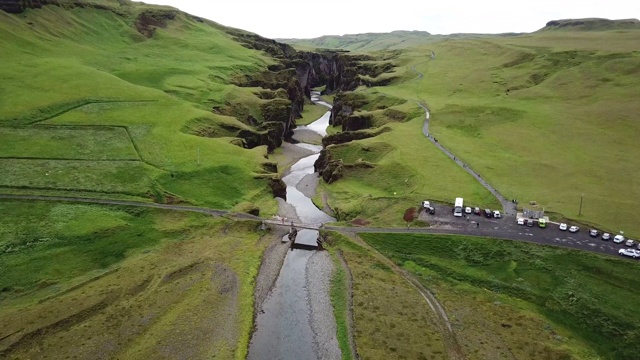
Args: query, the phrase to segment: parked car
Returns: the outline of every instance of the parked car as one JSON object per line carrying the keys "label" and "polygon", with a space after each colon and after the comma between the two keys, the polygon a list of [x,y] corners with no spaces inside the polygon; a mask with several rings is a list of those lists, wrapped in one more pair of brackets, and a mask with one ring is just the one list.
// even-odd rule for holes
{"label": "parked car", "polygon": [[618,243],[623,243],[625,240],[624,236],[622,235],[616,235],[613,240],[614,242],[620,244]]}
{"label": "parked car", "polygon": [[635,259],[639,257],[640,257],[640,250],[630,249],[626,249],[622,248],[624,249],[619,249],[618,253],[621,255],[632,257]]}
{"label": "parked car", "polygon": [[430,206],[430,202],[428,201],[423,201],[422,203],[422,207],[426,209],[428,209]]}
{"label": "parked car", "polygon": [[564,231],[568,230],[567,229],[567,224],[565,223],[560,223],[559,226],[559,230]]}
{"label": "parked car", "polygon": [[501,218],[501,214],[500,211],[496,210],[494,211],[493,212],[493,217],[496,218]]}
{"label": "parked car", "polygon": [[529,227],[533,227],[534,225],[534,220],[532,219],[527,219],[526,226]]}
{"label": "parked car", "polygon": [[574,233],[578,232],[579,231],[579,227],[577,226],[572,226],[569,228],[569,232]]}
{"label": "parked car", "polygon": [[470,207],[466,207],[465,209],[465,213],[467,214],[471,214],[472,212],[472,208]]}
{"label": "parked car", "polygon": [[431,206],[430,205],[428,209],[425,210],[429,212],[428,213],[433,215],[434,213],[435,215],[435,208]]}
{"label": "parked car", "polygon": [[479,215],[481,215],[481,211],[479,207],[475,207],[474,210],[474,214]]}
{"label": "parked car", "polygon": [[525,219],[523,218],[518,218],[517,221],[517,225],[525,225]]}
{"label": "parked car", "polygon": [[590,229],[589,231],[589,235],[592,237],[598,237],[599,233],[599,231],[594,229]]}
{"label": "parked car", "polygon": [[625,244],[626,246],[631,247],[635,246],[635,241],[631,239],[628,239]]}
{"label": "parked car", "polygon": [[540,228],[546,228],[546,220],[544,218],[540,218],[539,220],[538,218],[538,224]]}
{"label": "parked car", "polygon": [[602,240],[607,241],[609,241],[611,239],[611,235],[608,233],[603,233],[602,236]]}
{"label": "parked car", "polygon": [[484,209],[484,213],[485,217],[490,218],[492,217],[492,213],[490,209]]}

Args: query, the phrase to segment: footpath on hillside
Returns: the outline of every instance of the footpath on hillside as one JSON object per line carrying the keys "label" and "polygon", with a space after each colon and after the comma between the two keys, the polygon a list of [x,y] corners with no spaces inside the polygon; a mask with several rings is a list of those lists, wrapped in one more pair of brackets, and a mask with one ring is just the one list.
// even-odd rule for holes
{"label": "footpath on hillside", "polygon": [[[439,143],[437,139],[431,135],[429,131],[430,113],[429,109],[425,104],[418,102],[417,104],[423,109],[425,110],[425,121],[423,127],[423,134],[439,149],[457,164],[460,166],[470,174],[483,186],[493,194],[500,202],[503,208],[503,213],[507,216],[516,216],[517,214],[516,204],[510,200],[508,200],[482,178],[479,173],[476,172],[458,158],[449,150]],[[424,75],[413,66],[411,69],[418,74],[418,81],[422,81],[424,79]],[[431,55],[428,61],[432,61],[436,58],[435,53],[431,50]]]}

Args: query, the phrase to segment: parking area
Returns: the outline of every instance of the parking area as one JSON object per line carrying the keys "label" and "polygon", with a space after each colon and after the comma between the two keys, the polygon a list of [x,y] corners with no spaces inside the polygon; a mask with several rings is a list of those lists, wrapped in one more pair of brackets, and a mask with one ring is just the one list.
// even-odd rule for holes
{"label": "parking area", "polygon": [[613,242],[613,233],[610,241],[601,240],[601,234],[597,237],[589,237],[589,229],[581,228],[575,233],[560,230],[557,223],[547,223],[546,228],[541,228],[536,224],[531,227],[517,224],[515,216],[504,216],[500,218],[487,218],[481,211],[481,215],[471,214],[465,214],[461,217],[454,217],[451,205],[444,205],[431,202],[431,206],[435,209],[434,215],[421,210],[418,218],[431,224],[430,229],[437,233],[452,233],[479,236],[486,236],[514,240],[532,242],[540,244],[560,246],[619,256],[617,252],[621,249],[630,249],[623,243],[617,244]]}

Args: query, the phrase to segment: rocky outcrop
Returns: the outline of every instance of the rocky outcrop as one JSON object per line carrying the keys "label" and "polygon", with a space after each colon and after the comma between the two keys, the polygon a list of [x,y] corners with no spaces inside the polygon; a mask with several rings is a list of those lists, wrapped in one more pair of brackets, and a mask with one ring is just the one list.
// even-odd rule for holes
{"label": "rocky outcrop", "polygon": [[269,186],[271,190],[274,197],[278,197],[283,199],[286,200],[286,189],[287,187],[285,183],[281,179],[277,178],[272,178],[269,182]]}
{"label": "rocky outcrop", "polygon": [[390,121],[402,121],[406,119],[406,113],[389,107],[403,104],[406,100],[382,94],[372,95],[367,95],[355,92],[341,92],[336,95],[330,117],[329,122],[333,127],[341,126],[343,131],[351,131],[364,129],[372,127],[374,124],[372,115],[362,114],[356,114],[355,112],[361,110],[371,111],[380,110],[384,110],[382,114]]}
{"label": "rocky outcrop", "polygon": [[168,24],[168,21],[175,19],[178,11],[159,9],[150,9],[141,12],[136,19],[135,24],[137,31],[146,37],[149,38],[153,37],[157,28],[166,28]]}
{"label": "rocky outcrop", "polygon": [[359,115],[352,115],[347,117],[342,124],[342,128],[343,132],[348,131],[356,131],[366,129],[373,127],[373,116],[366,114]]}
{"label": "rocky outcrop", "polygon": [[384,127],[379,130],[374,132],[370,131],[351,131],[343,132],[327,136],[322,139],[323,146],[326,147],[333,144],[339,144],[346,143],[351,141],[364,139],[374,137],[386,132],[391,131],[390,127]]}
{"label": "rocky outcrop", "polygon": [[[0,9],[8,13],[17,14],[24,12],[27,9],[39,9],[46,5],[64,6],[67,9],[77,7],[83,8],[88,7],[105,10],[113,10],[114,8],[104,5],[93,3],[88,3],[81,1],[71,1],[49,0],[0,0]],[[119,5],[128,4],[129,1],[121,0]]]}
{"label": "rocky outcrop", "polygon": [[16,14],[21,13],[25,10],[25,8],[24,1],[20,0],[0,0],[0,10],[2,10],[8,13]]}
{"label": "rocky outcrop", "polygon": [[361,161],[351,164],[345,164],[342,159],[335,159],[333,158],[329,149],[323,149],[318,159],[314,165],[314,169],[325,182],[329,184],[334,182],[344,177],[347,171],[355,169],[370,169],[375,167],[375,165],[367,162]]}
{"label": "rocky outcrop", "polygon": [[334,182],[338,180],[343,177],[344,165],[342,159],[335,160],[333,159],[330,150],[324,149],[320,151],[320,156],[314,164],[314,169],[325,182],[329,184]]}

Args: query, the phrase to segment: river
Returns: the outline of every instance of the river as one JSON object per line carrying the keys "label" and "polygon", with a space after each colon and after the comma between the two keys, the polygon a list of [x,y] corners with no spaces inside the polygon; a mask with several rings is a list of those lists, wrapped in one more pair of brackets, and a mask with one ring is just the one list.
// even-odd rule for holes
{"label": "river", "polygon": [[[256,328],[249,347],[248,359],[314,360],[319,359],[340,359],[341,355],[335,332],[335,320],[329,297],[330,279],[333,264],[327,252],[292,249],[286,256],[275,285],[262,305],[262,310],[256,317]],[[309,198],[296,187],[307,176],[314,173],[314,164],[322,150],[321,146],[299,142],[296,146],[312,151],[312,155],[304,157],[291,166],[289,174],[282,178],[287,186],[287,203],[294,207],[300,223],[318,225],[336,220],[318,209]],[[328,110],[321,118],[306,126],[299,126],[294,132],[311,130],[322,136],[326,136],[330,113]],[[300,230],[295,240],[312,246],[318,236],[318,230]],[[315,103],[331,109],[331,105],[320,100],[319,93],[313,91],[311,99]]]}

